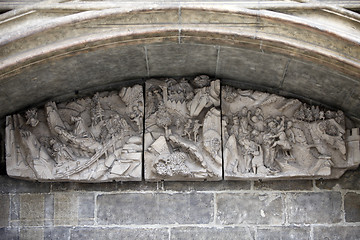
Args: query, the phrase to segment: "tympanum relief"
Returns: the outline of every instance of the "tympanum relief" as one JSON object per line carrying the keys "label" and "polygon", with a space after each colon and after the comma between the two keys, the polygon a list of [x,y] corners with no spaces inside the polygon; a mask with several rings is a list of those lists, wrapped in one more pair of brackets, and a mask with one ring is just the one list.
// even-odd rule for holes
{"label": "tympanum relief", "polygon": [[49,102],[43,107],[6,117],[6,159],[8,175],[19,178],[43,181],[73,181],[90,182],[119,181],[141,181],[143,170],[145,181],[171,181],[180,180],[184,181],[205,180],[213,181],[225,179],[244,179],[339,178],[347,169],[359,167],[360,159],[360,136],[358,128],[345,130],[345,117],[342,111],[332,111],[316,106],[308,105],[295,99],[288,99],[277,95],[220,85],[220,81],[203,75],[190,79],[151,79],[145,82],[145,103],[143,93],[143,86],[138,85],[123,88],[119,91],[97,93],[92,96],[61,103]]}
{"label": "tympanum relief", "polygon": [[7,169],[8,175],[28,179],[36,179],[41,181],[53,180],[87,181],[96,182],[118,180],[141,180],[142,170],[142,162],[143,110],[144,106],[142,86],[136,85],[132,87],[123,88],[118,92],[109,92],[97,93],[92,97],[78,99],[71,102],[62,103],[48,102],[42,109],[30,109],[24,114],[16,114],[6,118],[6,149]]}
{"label": "tympanum relief", "polygon": [[218,180],[222,179],[221,123],[220,108],[220,80],[215,80],[211,81],[208,76],[200,76],[190,80],[183,79],[177,80],[169,78],[164,81],[153,79],[146,82],[145,113],[145,144],[144,148],[145,172],[145,180]]}
{"label": "tympanum relief", "polygon": [[315,106],[310,106],[294,99],[288,99],[276,95],[255,91],[243,90],[223,85],[222,92],[222,104],[223,118],[222,122],[223,132],[224,163],[225,179],[256,179],[300,177],[331,177],[333,168],[342,168],[350,167],[346,157],[345,134],[345,118],[343,112],[326,110]]}

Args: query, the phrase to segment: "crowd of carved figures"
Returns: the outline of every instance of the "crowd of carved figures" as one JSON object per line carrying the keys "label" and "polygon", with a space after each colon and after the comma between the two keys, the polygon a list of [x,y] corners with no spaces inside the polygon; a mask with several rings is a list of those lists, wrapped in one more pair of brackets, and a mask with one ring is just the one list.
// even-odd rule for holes
{"label": "crowd of carved figures", "polygon": [[322,110],[317,106],[308,106],[297,100],[284,98],[276,95],[254,91],[244,91],[230,87],[223,87],[223,124],[225,171],[225,178],[275,178],[299,176],[330,175],[332,165],[343,166],[346,161],[346,152],[344,139],[345,127],[344,116],[341,111],[336,112]]}
{"label": "crowd of carved figures", "polygon": [[308,105],[297,100],[285,98],[277,95],[220,85],[220,81],[203,75],[190,79],[150,79],[142,86],[125,87],[117,91],[97,93],[92,96],[62,103],[48,102],[43,108],[33,109],[7,117],[6,130],[6,153],[8,174],[14,177],[44,181],[81,181],[85,182],[118,181],[140,181],[142,177],[142,161],[144,161],[145,180],[153,181],[166,180],[191,180],[251,179],[337,177],[335,173],[359,166],[359,155],[358,131],[351,136],[352,142],[348,144],[350,160],[346,157],[345,132],[345,117],[342,111],[331,111],[318,106]]}

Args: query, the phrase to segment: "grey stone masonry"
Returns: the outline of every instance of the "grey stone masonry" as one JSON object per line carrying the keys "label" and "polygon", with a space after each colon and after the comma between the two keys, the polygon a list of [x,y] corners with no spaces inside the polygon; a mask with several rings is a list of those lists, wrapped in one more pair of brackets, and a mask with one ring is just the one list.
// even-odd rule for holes
{"label": "grey stone masonry", "polygon": [[[313,181],[309,180],[295,181],[238,181],[200,182],[120,182],[96,184],[68,183],[37,183],[11,179],[6,176],[0,176],[0,205],[0,239],[133,239],[255,239],[294,239],[298,240],[337,239],[360,239],[360,213],[359,208],[360,192],[355,185],[360,177],[359,170],[353,170],[335,182],[331,180]],[[343,178],[349,179],[351,174],[351,184],[346,182]]]}
{"label": "grey stone masonry", "polygon": [[99,195],[97,198],[97,211],[98,223],[103,225],[114,224],[162,224],[207,224],[211,222],[213,218],[214,207],[213,200],[213,194],[201,193],[174,193],[170,194],[164,193],[128,193],[126,194],[119,194]]}

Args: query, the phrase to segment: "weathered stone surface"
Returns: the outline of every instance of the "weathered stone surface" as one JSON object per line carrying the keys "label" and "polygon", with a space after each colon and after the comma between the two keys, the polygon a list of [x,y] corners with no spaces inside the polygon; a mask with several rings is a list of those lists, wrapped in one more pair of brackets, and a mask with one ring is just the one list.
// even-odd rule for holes
{"label": "weathered stone surface", "polygon": [[95,202],[95,195],[91,193],[79,193],[78,196],[78,213],[79,225],[92,225],[94,220]]}
{"label": "weathered stone surface", "polygon": [[77,225],[78,223],[78,201],[77,194],[71,194],[65,193],[67,194],[54,194],[54,225],[56,226],[60,226]]}
{"label": "weathered stone surface", "polygon": [[115,188],[119,191],[151,191],[162,190],[161,182],[150,182],[143,181],[139,182],[118,182],[117,184],[117,188]]}
{"label": "weathered stone surface", "polygon": [[324,179],[316,181],[316,186],[321,189],[328,189],[330,190],[336,188],[337,186],[343,189],[356,190],[360,190],[360,168],[355,169],[357,170],[350,170],[345,173],[340,179],[336,180],[332,180]]}
{"label": "weathered stone surface", "polygon": [[58,240],[69,239],[70,239],[70,227],[49,227],[44,229],[44,239]]}
{"label": "weathered stone surface", "polygon": [[[147,52],[149,68],[149,73],[150,77],[154,76],[168,76],[169,71],[171,72],[171,76],[177,77],[178,76],[192,76],[201,73],[206,73],[211,76],[215,76],[217,56],[217,48],[214,46],[187,44],[167,44],[165,45],[151,45],[147,47]],[[195,72],[193,66],[196,64],[197,68]]]}
{"label": "weathered stone surface", "polygon": [[231,181],[203,182],[172,182],[168,181],[163,183],[164,187],[164,190],[169,191],[216,191],[237,190],[249,190],[251,186],[251,182],[249,181]]}
{"label": "weathered stone surface", "polygon": [[294,190],[312,190],[313,186],[313,184],[311,180],[282,180],[278,181],[255,181],[254,184],[254,189],[257,190],[281,190],[285,191]]}
{"label": "weathered stone surface", "polygon": [[115,191],[117,188],[117,184],[116,182],[96,183],[85,183],[65,182],[56,182],[52,183],[52,191],[55,192],[77,191],[103,191],[101,192]]}
{"label": "weathered stone surface", "polygon": [[10,196],[10,214],[11,220],[19,220],[20,218],[20,196],[17,194]]}
{"label": "weathered stone surface", "polygon": [[346,222],[360,222],[360,194],[350,192],[346,194],[344,199],[345,217]]}
{"label": "weathered stone surface", "polygon": [[[351,95],[353,89],[356,86],[352,80],[342,75],[329,72],[329,68],[296,60],[292,60],[289,64],[283,84],[283,90],[290,92],[295,92],[301,96],[309,96],[312,100],[321,102],[335,107],[343,104],[343,100],[347,102],[347,95]],[[325,98],[327,102],[324,102]]]}
{"label": "weathered stone surface", "polygon": [[311,193],[290,193],[286,194],[286,200],[288,219],[289,223],[299,224],[304,223],[308,224],[317,223],[339,223],[342,219],[342,215],[341,210],[342,200],[340,192],[323,192],[319,193],[313,192]]}
{"label": "weathered stone surface", "polygon": [[9,221],[10,215],[9,215],[11,210],[10,207],[10,200],[9,195],[2,195],[1,193],[0,198],[0,227],[6,227],[9,225]]}
{"label": "weathered stone surface", "polygon": [[42,194],[24,194],[20,195],[20,222],[22,226],[43,226],[44,224],[44,195]]}
{"label": "weathered stone surface", "polygon": [[[226,47],[221,47],[220,50],[219,57],[218,76],[221,78],[234,78],[231,76],[236,76],[241,77],[242,81],[247,82],[253,84],[272,86],[279,86],[281,82],[286,64],[288,60],[285,56],[270,54],[259,51],[255,51],[246,49]],[[267,65],[267,69],[261,66]],[[257,70],[262,69],[261,72]]]}
{"label": "weathered stone surface", "polygon": [[314,240],[329,240],[327,239],[336,240],[358,240],[360,235],[360,228],[357,226],[315,226],[314,229]]}
{"label": "weathered stone surface", "polygon": [[309,240],[310,238],[310,227],[285,226],[281,227],[258,227],[257,232],[257,240],[273,240],[284,239],[288,240],[292,239],[297,240]]}
{"label": "weathered stone surface", "polygon": [[189,80],[185,79],[177,80],[170,78],[162,80],[154,79],[146,81],[145,118],[144,155],[145,179],[151,181],[170,180],[168,181],[181,180],[187,181],[196,180],[208,180],[213,181],[222,179],[221,123],[220,102],[220,80],[211,80],[207,75],[202,75]]}
{"label": "weathered stone surface", "polygon": [[19,236],[19,228],[0,228],[0,236],[4,239],[18,240],[20,239]]}
{"label": "weathered stone surface", "polygon": [[71,234],[70,239],[102,239],[106,240],[121,239],[159,239],[168,240],[169,236],[168,229],[164,228],[158,229],[136,228],[129,229],[125,228],[119,228],[111,227],[109,228],[93,227],[90,228],[80,227],[75,229],[71,230]]}
{"label": "weathered stone surface", "polygon": [[224,159],[224,179],[286,179],[294,177],[298,178],[337,177],[332,169],[345,168],[352,168],[359,164],[351,159],[346,159],[346,148],[344,140],[345,132],[345,118],[343,112],[339,111],[335,112],[314,105],[309,106],[296,99],[287,99],[281,96],[257,91],[243,90],[229,86],[222,86],[222,120]]}
{"label": "weathered stone surface", "polygon": [[162,193],[128,193],[113,195],[115,194],[98,195],[97,200],[97,224],[104,224],[173,224],[177,223],[182,224],[206,224],[213,221],[213,194],[197,193],[176,193],[172,194]]}
{"label": "weathered stone surface", "polygon": [[216,196],[217,211],[216,220],[219,224],[227,225],[232,224],[283,224],[284,222],[284,214],[282,196],[281,194],[264,194],[242,193],[221,193]]}
{"label": "weathered stone surface", "polygon": [[91,97],[82,98],[69,102],[61,103],[49,102],[41,109],[29,109],[23,114],[15,114],[6,118],[6,149],[7,171],[10,176],[40,181],[51,180],[59,180],[91,182],[101,182],[117,180],[141,180],[142,136],[144,103],[142,86],[136,85],[131,87],[123,88],[119,91],[97,93]]}
{"label": "weathered stone surface", "polygon": [[45,193],[50,192],[50,188],[51,184],[49,183],[42,183],[31,181],[27,181],[16,179],[11,178],[7,176],[0,176],[0,193]]}
{"label": "weathered stone surface", "polygon": [[44,195],[44,225],[47,226],[53,226],[54,222],[53,223],[54,215],[54,195],[52,194],[48,194]]}
{"label": "weathered stone surface", "polygon": [[44,239],[44,229],[42,228],[35,227],[31,228],[21,228],[20,231],[20,240],[37,240]]}
{"label": "weathered stone surface", "polygon": [[227,238],[228,239],[233,239],[254,240],[254,230],[250,227],[183,227],[181,228],[171,228],[171,239],[193,239],[195,238],[199,240],[215,240]]}

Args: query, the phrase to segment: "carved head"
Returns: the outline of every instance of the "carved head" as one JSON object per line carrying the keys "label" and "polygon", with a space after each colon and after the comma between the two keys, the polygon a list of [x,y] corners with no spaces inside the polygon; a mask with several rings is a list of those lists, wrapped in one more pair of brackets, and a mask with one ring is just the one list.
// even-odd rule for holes
{"label": "carved head", "polygon": [[257,116],[262,115],[262,109],[258,107],[257,107],[255,111],[255,115]]}
{"label": "carved head", "polygon": [[242,116],[245,117],[247,116],[248,112],[248,108],[245,106],[244,106],[241,111]]}
{"label": "carved head", "polygon": [[31,125],[29,126],[36,127],[38,125],[39,121],[37,118],[37,110],[38,109],[34,108],[32,109],[31,109],[27,111],[26,112],[26,117],[27,121],[26,124]]}

